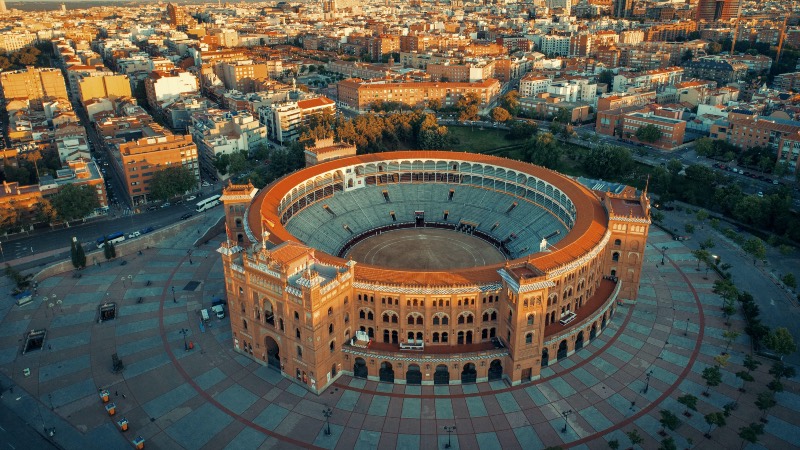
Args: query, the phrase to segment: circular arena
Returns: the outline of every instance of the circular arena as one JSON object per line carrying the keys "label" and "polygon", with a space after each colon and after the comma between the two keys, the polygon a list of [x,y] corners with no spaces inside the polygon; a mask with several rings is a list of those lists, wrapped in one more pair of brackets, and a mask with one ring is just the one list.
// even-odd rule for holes
{"label": "circular arena", "polygon": [[324,162],[289,175],[258,192],[251,186],[231,185],[223,192],[229,240],[222,247],[235,349],[277,369],[318,393],[341,373],[388,382],[412,384],[449,384],[505,379],[512,385],[538,378],[542,368],[577,351],[601,332],[613,315],[617,300],[635,299],[649,220],[647,195],[625,187],[613,192],[594,190],[553,171],[512,160],[468,153],[408,151],[350,157]]}

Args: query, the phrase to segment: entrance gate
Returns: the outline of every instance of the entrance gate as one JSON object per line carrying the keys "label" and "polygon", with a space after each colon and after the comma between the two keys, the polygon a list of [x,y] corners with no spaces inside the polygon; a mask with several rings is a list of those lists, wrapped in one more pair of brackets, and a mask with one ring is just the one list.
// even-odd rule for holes
{"label": "entrance gate", "polygon": [[498,380],[502,378],[503,370],[502,366],[501,361],[496,359],[491,362],[490,367],[488,371],[488,380],[490,381],[494,380]]}
{"label": "entrance gate", "polygon": [[279,348],[277,342],[272,338],[266,335],[265,340],[265,345],[267,356],[267,360],[268,366],[273,368],[281,372],[281,365],[280,361]]}
{"label": "entrance gate", "polygon": [[354,366],[354,377],[359,378],[368,378],[368,368],[366,364],[365,360],[359,357],[360,358],[356,358]]}
{"label": "entrance gate", "polygon": [[475,383],[477,376],[476,366],[471,363],[467,363],[469,364],[465,364],[461,373],[461,380],[462,384]]}
{"label": "entrance gate", "polygon": [[448,367],[444,365],[438,365],[434,374],[434,384],[436,385],[449,384],[449,377],[450,379]]}
{"label": "entrance gate", "polygon": [[411,385],[420,385],[422,380],[422,376],[419,365],[414,364],[410,364],[408,368],[406,375],[406,384]]}
{"label": "entrance gate", "polygon": [[379,374],[380,381],[390,383],[394,383],[394,374],[392,364],[388,362],[382,362]]}

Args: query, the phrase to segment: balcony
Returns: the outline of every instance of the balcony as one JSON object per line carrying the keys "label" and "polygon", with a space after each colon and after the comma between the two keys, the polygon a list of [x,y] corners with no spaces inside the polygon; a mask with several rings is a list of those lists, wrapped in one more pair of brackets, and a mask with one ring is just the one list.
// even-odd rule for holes
{"label": "balcony", "polygon": [[364,346],[353,345],[349,342],[342,346],[342,352],[364,357],[392,361],[404,361],[413,360],[437,362],[463,361],[467,362],[482,359],[496,358],[508,354],[508,350],[499,338],[494,338],[490,341],[468,344],[438,345],[440,344],[426,345],[423,350],[400,350],[400,344],[385,343],[372,340]]}
{"label": "balcony", "polygon": [[596,314],[602,311],[608,305],[609,301],[614,302],[621,286],[621,282],[617,282],[604,278],[596,290],[593,296],[588,299],[580,309],[571,312],[577,316],[567,325],[562,325],[557,321],[546,326],[544,330],[545,335],[543,340],[546,342],[563,333],[575,329],[582,328],[584,324],[595,319]]}

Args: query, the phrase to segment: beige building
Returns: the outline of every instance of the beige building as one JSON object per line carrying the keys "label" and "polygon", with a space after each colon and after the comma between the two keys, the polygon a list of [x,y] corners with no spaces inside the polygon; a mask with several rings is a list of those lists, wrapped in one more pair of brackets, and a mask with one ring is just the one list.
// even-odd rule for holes
{"label": "beige building", "polygon": [[438,100],[442,102],[442,106],[452,106],[463,96],[472,93],[477,94],[481,101],[480,107],[488,105],[500,92],[500,82],[496,79],[489,79],[474,83],[464,82],[387,82],[383,80],[374,82],[368,82],[358,79],[341,80],[337,85],[339,103],[358,110],[368,110],[375,102],[397,102],[412,106],[423,106],[431,100]]}
{"label": "beige building", "polygon": [[356,146],[342,142],[335,143],[333,138],[315,140],[313,147],[307,147],[305,151],[305,161],[306,167],[308,167],[327,161],[356,155]]}
{"label": "beige building", "polygon": [[236,90],[244,93],[255,92],[269,78],[267,64],[254,63],[251,59],[242,61],[228,62],[221,62],[215,66],[215,73],[220,78],[227,89]]}
{"label": "beige building", "polygon": [[107,98],[113,100],[122,97],[131,97],[132,95],[129,78],[125,75],[105,75],[101,76],[95,76],[83,77],[78,83],[79,92],[81,101],[85,103],[88,100],[95,98]]}
{"label": "beige building", "polygon": [[60,70],[53,68],[35,68],[30,66],[25,69],[16,71],[6,72],[0,74],[0,85],[2,85],[4,96],[6,100],[17,99],[24,100],[28,100],[37,105],[41,106],[42,101],[46,98],[68,98],[66,86],[64,78]]}

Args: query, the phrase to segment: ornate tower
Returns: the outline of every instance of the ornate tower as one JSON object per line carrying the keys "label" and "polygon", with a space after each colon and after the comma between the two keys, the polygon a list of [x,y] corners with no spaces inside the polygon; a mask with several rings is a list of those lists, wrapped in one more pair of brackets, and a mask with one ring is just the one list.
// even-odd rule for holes
{"label": "ornate tower", "polygon": [[[241,246],[247,245],[251,243],[247,237],[245,230],[245,212],[258,191],[250,182],[246,185],[240,185],[230,184],[223,189],[223,194],[221,200],[225,208],[226,228],[226,233],[229,241]],[[261,233],[261,229],[252,231],[255,233]]]}
{"label": "ornate tower", "polygon": [[603,201],[609,216],[609,228],[611,236],[607,245],[606,258],[604,264],[603,275],[617,277],[622,283],[619,298],[633,300],[637,297],[645,247],[650,223],[650,205],[646,190],[637,197],[634,188],[628,187],[619,194],[606,193]]}

